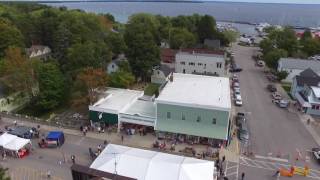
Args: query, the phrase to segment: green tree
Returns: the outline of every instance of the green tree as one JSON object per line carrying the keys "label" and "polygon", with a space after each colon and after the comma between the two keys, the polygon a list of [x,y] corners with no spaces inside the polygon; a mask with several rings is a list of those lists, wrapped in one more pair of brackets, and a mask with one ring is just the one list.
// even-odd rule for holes
{"label": "green tree", "polygon": [[223,31],[222,33],[226,39],[230,42],[236,42],[236,41],[239,36],[239,32],[232,30],[225,30],[227,31]]}
{"label": "green tree", "polygon": [[195,45],[196,41],[196,39],[194,35],[186,29],[177,28],[173,28],[171,31],[170,43],[170,47],[174,49],[185,48],[191,47]]}
{"label": "green tree", "polygon": [[293,56],[291,55],[298,51],[299,46],[297,38],[295,32],[292,28],[288,27],[283,28],[285,29],[279,30],[275,30],[270,33],[269,34],[268,36],[270,40],[274,43],[276,48],[282,49],[287,51],[289,56]]}
{"label": "green tree", "polygon": [[109,83],[111,87],[122,88],[129,88],[135,81],[135,79],[133,75],[129,72],[124,71],[120,70],[120,71],[115,72],[110,75],[110,81]]}
{"label": "green tree", "polygon": [[109,46],[110,47],[113,54],[113,55],[117,55],[121,53],[124,53],[126,49],[126,45],[124,41],[124,39],[122,35],[123,34],[111,32],[109,33],[108,34],[105,40],[105,41]]}
{"label": "green tree", "polygon": [[281,72],[277,72],[276,75],[279,81],[281,81],[287,77],[288,76],[288,72],[284,71],[279,71]]}
{"label": "green tree", "polygon": [[304,41],[308,39],[312,39],[312,34],[310,30],[308,29],[306,30],[305,30],[301,38],[301,41]]}
{"label": "green tree", "polygon": [[44,63],[40,65],[40,66],[37,73],[39,86],[39,93],[37,96],[36,100],[36,104],[38,108],[45,111],[53,109],[60,105],[64,99],[65,89],[65,80],[63,75],[56,64],[52,63]]}
{"label": "green tree", "polygon": [[309,56],[315,55],[320,53],[320,40],[315,38],[309,38],[302,41],[302,51],[306,53]]}
{"label": "green tree", "polygon": [[214,18],[212,16],[208,15],[204,15],[201,19],[198,25],[198,29],[197,27],[199,39],[201,43],[203,43],[205,39],[209,39],[218,38],[216,37],[217,33],[216,26],[216,22]]}
{"label": "green tree", "polygon": [[82,44],[76,44],[72,46],[68,49],[67,56],[67,60],[66,70],[71,71],[73,71],[81,69],[86,67],[90,67],[99,68],[106,67],[106,65],[111,59],[111,53],[109,49],[105,43],[100,41],[101,42],[86,42]]}
{"label": "green tree", "polygon": [[156,26],[152,19],[150,15],[138,14],[130,17],[129,21],[126,26],[124,37],[126,43],[128,48],[127,47],[126,55],[130,64],[133,73],[136,77],[140,77],[145,81],[151,75],[151,71],[152,67],[159,64],[160,58],[160,51],[156,41],[157,36],[154,34]]}
{"label": "green tree", "polygon": [[8,168],[6,168],[0,167],[0,180],[10,180],[10,178],[7,174]]}
{"label": "green tree", "polygon": [[8,21],[2,18],[0,18],[0,58],[4,56],[5,55],[5,51],[8,47],[12,46],[17,47],[24,47],[24,42],[23,37],[20,31]]}
{"label": "green tree", "polygon": [[262,50],[263,54],[267,54],[269,52],[273,50],[275,45],[274,46],[273,41],[268,38],[267,39],[263,39],[260,43],[260,45],[259,45]]}
{"label": "green tree", "polygon": [[288,53],[284,50],[282,49],[274,49],[263,56],[264,60],[268,66],[275,69],[277,68],[279,59],[283,57],[287,57]]}

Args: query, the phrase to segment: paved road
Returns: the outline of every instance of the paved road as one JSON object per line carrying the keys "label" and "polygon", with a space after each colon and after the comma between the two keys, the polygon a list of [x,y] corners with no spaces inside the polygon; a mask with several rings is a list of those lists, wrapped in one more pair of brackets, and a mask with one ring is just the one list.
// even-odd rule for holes
{"label": "paved road", "polygon": [[[237,111],[243,111],[247,113],[250,135],[251,140],[248,147],[243,150],[252,151],[255,155],[266,156],[273,155],[271,156],[281,155],[281,158],[289,158],[289,160],[293,160],[298,155],[297,151],[301,152],[302,157],[311,156],[311,154],[305,150],[309,150],[313,147],[317,146],[311,135],[305,128],[296,114],[277,107],[272,103],[270,94],[266,89],[268,82],[261,68],[256,67],[251,57],[257,49],[250,47],[245,47],[236,45],[232,48],[235,55],[235,60],[244,70],[239,74],[241,93],[244,105],[243,107],[237,108]],[[319,166],[312,159],[310,164],[312,168],[320,169]],[[298,164],[301,165],[305,163],[300,160],[299,159]]]}

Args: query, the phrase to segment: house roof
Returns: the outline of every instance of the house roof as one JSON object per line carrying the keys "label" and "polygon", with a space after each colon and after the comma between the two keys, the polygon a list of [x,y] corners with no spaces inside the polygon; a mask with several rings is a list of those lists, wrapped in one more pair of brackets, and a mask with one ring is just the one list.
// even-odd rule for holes
{"label": "house roof", "polygon": [[91,168],[111,173],[115,172],[119,175],[134,178],[138,180],[207,180],[212,180],[214,172],[214,161],[203,160],[199,159],[176,155],[160,152],[141,149],[124,146],[121,145],[109,144],[100,154],[94,161],[89,168]]}
{"label": "house roof", "polygon": [[40,45],[32,45],[31,47],[26,49],[27,54],[29,55],[33,52],[40,51],[38,50],[42,51],[46,48],[49,48],[50,52],[51,51],[49,47],[48,46]]}
{"label": "house roof", "polygon": [[318,77],[320,76],[311,69],[312,68],[307,68],[307,69],[301,72],[300,75],[300,76],[305,77]]}
{"label": "house roof", "polygon": [[165,86],[156,100],[157,102],[177,105],[197,107],[204,107],[202,108],[225,110],[229,111],[231,108],[231,101],[230,94],[229,79],[224,77],[217,77],[197,75],[189,74],[173,73],[173,82],[169,81]]}
{"label": "house roof", "polygon": [[123,112],[123,113],[132,115],[143,116],[154,118],[156,118],[156,107],[155,103],[151,101],[147,101],[138,99],[138,100],[133,103],[130,107]]}
{"label": "house roof", "polygon": [[320,61],[312,60],[301,59],[287,58],[281,58],[279,61],[279,66],[284,69],[294,69],[305,70],[309,68],[311,68],[313,71],[318,72],[320,71]]}
{"label": "house roof", "polygon": [[311,86],[311,88],[316,98],[320,98],[320,87]]}
{"label": "house roof", "polygon": [[161,60],[162,62],[173,63],[175,60],[175,55],[177,52],[178,51],[173,49],[167,48],[163,48],[165,49],[161,49],[161,54],[160,52]]}
{"label": "house roof", "polygon": [[169,67],[169,66],[165,64],[161,64],[160,66],[160,70],[163,72],[166,77],[172,72],[174,72],[174,69]]}

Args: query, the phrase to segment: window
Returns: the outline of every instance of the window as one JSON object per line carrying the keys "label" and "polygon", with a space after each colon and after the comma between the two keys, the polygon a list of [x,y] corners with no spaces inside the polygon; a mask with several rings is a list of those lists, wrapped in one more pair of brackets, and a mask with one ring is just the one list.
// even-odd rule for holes
{"label": "window", "polygon": [[193,62],[189,62],[189,65],[194,66],[196,64]]}
{"label": "window", "polygon": [[167,119],[170,119],[171,117],[171,113],[169,112],[167,112]]}
{"label": "window", "polygon": [[221,68],[222,67],[222,63],[218,62],[220,63],[217,63],[217,68]]}
{"label": "window", "polygon": [[112,68],[114,68],[114,65],[112,63]]}
{"label": "window", "polygon": [[185,120],[185,115],[183,113],[181,119],[184,120]]}
{"label": "window", "polygon": [[197,122],[200,122],[201,121],[201,117],[199,115],[197,118]]}
{"label": "window", "polygon": [[213,118],[212,120],[212,124],[216,124],[216,118]]}
{"label": "window", "polygon": [[185,62],[181,61],[183,62],[180,62],[181,65],[185,65]]}
{"label": "window", "polygon": [[196,70],[192,71],[195,73],[196,73]]}
{"label": "window", "polygon": [[160,73],[158,70],[157,72],[158,76]]}
{"label": "window", "polygon": [[198,66],[202,66],[202,63],[198,63]]}

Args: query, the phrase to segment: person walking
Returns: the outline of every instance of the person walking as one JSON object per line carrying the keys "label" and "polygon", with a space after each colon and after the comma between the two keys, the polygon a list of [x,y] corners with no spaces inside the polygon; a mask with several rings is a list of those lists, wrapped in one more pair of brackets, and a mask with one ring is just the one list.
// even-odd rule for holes
{"label": "person walking", "polygon": [[123,144],[124,138],[124,137],[125,136],[121,135],[121,140]]}
{"label": "person walking", "polygon": [[280,175],[280,171],[278,169],[273,176],[273,177],[277,177],[278,175],[279,173]]}
{"label": "person walking", "polygon": [[243,171],[241,175],[241,180],[244,180],[245,176],[245,173]]}
{"label": "person walking", "polygon": [[50,179],[51,179],[51,171],[49,169],[47,172],[47,178]]}
{"label": "person walking", "polygon": [[71,155],[71,159],[73,164],[75,164],[75,155]]}

